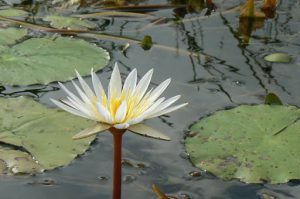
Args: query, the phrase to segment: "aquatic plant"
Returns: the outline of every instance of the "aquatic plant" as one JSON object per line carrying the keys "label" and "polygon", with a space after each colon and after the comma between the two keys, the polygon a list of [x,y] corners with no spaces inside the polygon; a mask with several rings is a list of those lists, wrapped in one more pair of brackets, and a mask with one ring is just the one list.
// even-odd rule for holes
{"label": "aquatic plant", "polygon": [[168,99],[164,97],[159,98],[170,83],[171,79],[165,80],[154,89],[151,89],[147,92],[153,73],[153,69],[149,70],[141,79],[137,84],[137,69],[132,70],[126,79],[123,86],[118,66],[116,62],[113,70],[106,94],[102,85],[95,72],[91,71],[93,91],[83,79],[77,71],[76,72],[81,88],[72,81],[72,82],[80,97],[78,97],[66,88],[63,84],[59,83],[61,87],[68,95],[67,99],[59,100],[51,99],[57,106],[75,115],[90,119],[96,121],[96,125],[79,133],[72,138],[77,139],[85,138],[108,129],[112,134],[114,138],[114,178],[113,199],[121,199],[121,159],[122,137],[127,129],[135,133],[145,135],[157,139],[170,140],[167,136],[141,123],[143,120],[148,119],[169,113],[187,105],[187,103],[171,106],[175,102],[180,98],[180,95],[175,96]]}

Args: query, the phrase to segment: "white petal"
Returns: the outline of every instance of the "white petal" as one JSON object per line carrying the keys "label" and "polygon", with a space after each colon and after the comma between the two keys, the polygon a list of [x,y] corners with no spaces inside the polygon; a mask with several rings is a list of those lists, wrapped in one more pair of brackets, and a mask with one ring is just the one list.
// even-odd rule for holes
{"label": "white petal", "polygon": [[148,114],[151,114],[154,110],[155,112],[155,109],[166,99],[163,97],[158,100],[153,104],[143,113],[142,113],[145,118]]}
{"label": "white petal", "polygon": [[152,88],[142,97],[146,99],[149,98],[149,97],[151,94],[153,90],[153,88]]}
{"label": "white petal", "polygon": [[58,82],[59,86],[73,99],[79,102],[79,101],[83,103],[80,99],[65,87],[62,83]]}
{"label": "white petal", "polygon": [[183,103],[185,104],[182,104],[174,106],[168,108],[158,112],[154,114],[152,114],[146,117],[146,119],[152,118],[154,117],[158,117],[158,116],[166,114],[181,108],[189,104],[187,103]]}
{"label": "white petal", "polygon": [[81,112],[85,114],[89,117],[92,118],[92,119],[97,121],[97,117],[91,112],[90,107],[85,104],[81,105],[83,104],[80,104],[76,101],[69,97],[66,98],[69,100],[69,104],[68,102],[64,100],[63,102],[64,102]]}
{"label": "white petal", "polygon": [[83,107],[87,108],[89,106],[80,100],[76,100],[68,96],[67,95],[67,99],[71,102],[77,107]]}
{"label": "white petal", "polygon": [[127,105],[126,101],[123,101],[122,103],[118,108],[116,112],[115,119],[116,123],[120,123],[121,122],[125,119],[127,112]]}
{"label": "white petal", "polygon": [[79,111],[80,112],[82,113],[80,114],[87,116],[85,117],[93,120],[98,120],[94,117],[93,116],[89,110],[90,109],[85,107],[79,106],[79,109],[76,105],[76,101],[75,101],[69,97],[68,96],[68,100],[60,100],[62,104],[65,104]]}
{"label": "white petal", "polygon": [[139,123],[143,121],[144,119],[144,117],[142,116],[135,118],[128,121],[127,123],[130,125],[138,124]]}
{"label": "white petal", "polygon": [[101,82],[97,76],[95,72],[91,71],[92,81],[94,90],[98,99],[101,99],[102,93],[104,90],[102,85]]}
{"label": "white petal", "polygon": [[121,78],[119,70],[117,63],[116,62],[111,76],[111,78],[109,84],[108,95],[109,101],[111,98],[113,94],[114,96],[112,97],[116,97],[119,98],[121,94],[122,85]]}
{"label": "white petal", "polygon": [[81,112],[65,104],[53,99],[51,99],[52,102],[60,108],[70,113],[78,116],[83,117],[90,119],[90,118]]}
{"label": "white petal", "polygon": [[117,129],[126,129],[130,126],[129,125],[128,123],[123,123],[119,124],[115,124],[114,127]]}
{"label": "white petal", "polygon": [[151,101],[155,101],[164,91],[170,83],[171,81],[170,77],[169,79],[166,80],[160,84],[154,89],[149,97],[150,102]]}
{"label": "white petal", "polygon": [[97,104],[97,108],[99,113],[104,120],[103,122],[110,124],[114,123],[113,122],[113,119],[111,114],[107,109],[107,108],[103,106],[99,101]]}
{"label": "white petal", "polygon": [[88,97],[91,98],[95,97],[95,96],[94,92],[93,92],[85,81],[80,75],[77,70],[75,70],[77,77],[80,83],[82,88]]}
{"label": "white petal", "polygon": [[127,77],[124,83],[124,84],[122,92],[125,93],[129,93],[127,92],[133,93],[136,87],[137,79],[137,71],[135,68],[134,70],[130,72],[130,73]]}
{"label": "white petal", "polygon": [[[160,104],[158,105],[160,106],[155,107],[155,108],[154,110],[151,106],[147,111],[147,112],[146,114],[145,112],[145,117],[146,117],[153,114],[157,113],[165,109],[171,105],[178,100],[181,96],[179,95],[172,97]],[[151,111],[148,111],[149,110],[151,109]]]}
{"label": "white petal", "polygon": [[77,91],[81,98],[84,102],[84,103],[89,104],[91,104],[91,102],[84,92],[82,91],[74,81],[71,81]]}
{"label": "white petal", "polygon": [[[148,101],[147,99],[148,99],[152,92],[153,88],[151,88],[143,97],[140,101],[141,103],[144,99]],[[150,107],[152,103],[149,102],[149,103],[142,105],[145,106],[144,109],[145,110]]]}
{"label": "white petal", "polygon": [[135,94],[137,96],[139,100],[143,97],[150,83],[152,77],[153,71],[153,69],[152,69],[148,71],[141,79],[136,87]]}

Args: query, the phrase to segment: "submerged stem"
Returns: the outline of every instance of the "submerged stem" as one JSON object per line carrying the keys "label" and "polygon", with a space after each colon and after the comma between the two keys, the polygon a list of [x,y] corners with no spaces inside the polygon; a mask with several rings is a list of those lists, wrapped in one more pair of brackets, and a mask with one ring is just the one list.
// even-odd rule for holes
{"label": "submerged stem", "polygon": [[121,187],[122,171],[122,167],[121,163],[122,157],[122,137],[126,130],[125,129],[121,129],[111,128],[109,129],[113,136],[114,140],[114,165],[113,184],[113,199],[121,199]]}

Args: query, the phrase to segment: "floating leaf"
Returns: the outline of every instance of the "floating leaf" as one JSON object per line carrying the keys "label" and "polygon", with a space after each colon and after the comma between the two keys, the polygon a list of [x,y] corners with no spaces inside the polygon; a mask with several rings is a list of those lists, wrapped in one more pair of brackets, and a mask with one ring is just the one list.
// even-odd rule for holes
{"label": "floating leaf", "polygon": [[140,46],[141,44],[141,46],[144,50],[148,50],[152,47],[153,43],[152,41],[152,37],[148,35],[146,35],[141,42]]}
{"label": "floating leaf", "polygon": [[52,15],[54,16],[47,16],[42,19],[45,21],[50,21],[50,25],[55,28],[61,29],[66,28],[84,30],[94,28],[96,28],[96,24],[92,22],[86,21],[88,20],[83,20],[79,18],[62,16],[58,16]]}
{"label": "floating leaf", "polygon": [[[18,40],[27,35],[27,30],[25,29],[15,28],[11,28],[1,29],[0,27],[0,49],[2,45],[3,46],[14,44],[17,40]],[[0,65],[1,63],[1,54],[0,56]]]}
{"label": "floating leaf", "polygon": [[[12,165],[17,168],[18,173],[29,173],[51,169],[69,164],[77,155],[85,152],[91,142],[95,136],[78,141],[72,140],[72,136],[82,130],[94,124],[93,122],[77,117],[56,109],[50,109],[30,99],[22,97],[18,98],[6,99],[0,99],[0,142],[9,144],[25,150],[25,152],[21,151],[4,150],[0,147],[0,159],[7,163],[14,160],[6,160],[10,157],[20,157],[24,159],[24,161],[15,161]],[[13,169],[11,172],[14,173]]]}
{"label": "floating leaf", "polygon": [[11,17],[27,16],[28,14],[27,12],[22,10],[16,9],[6,9],[4,10],[0,10],[0,16]]}
{"label": "floating leaf", "polygon": [[283,105],[282,101],[280,99],[277,95],[273,93],[269,93],[265,98],[265,104],[272,105]]}
{"label": "floating leaf", "polygon": [[[81,75],[89,75],[92,67],[96,70],[103,68],[108,62],[109,58],[109,54],[103,49],[87,42],[83,40],[59,37],[55,39],[43,38],[32,38],[9,49],[3,50],[0,56],[0,83],[3,84],[17,85],[40,84],[44,84],[55,81],[64,81],[72,79],[75,74],[74,70],[77,69]],[[23,74],[21,75],[15,75],[17,74]]]}
{"label": "floating leaf", "polygon": [[237,178],[246,183],[259,183],[263,182],[276,183],[285,183],[292,179],[300,179],[300,172],[299,168],[300,162],[299,158],[300,154],[299,146],[300,140],[300,109],[293,106],[279,106],[259,105],[253,106],[243,105],[233,109],[220,111],[209,117],[203,119],[191,127],[192,132],[186,141],[186,148],[194,165],[210,172],[223,179],[228,180]]}
{"label": "floating leaf", "polygon": [[286,53],[274,53],[272,54],[271,54],[267,56],[264,57],[265,60],[271,62],[286,63],[288,63],[292,61],[292,57]]}

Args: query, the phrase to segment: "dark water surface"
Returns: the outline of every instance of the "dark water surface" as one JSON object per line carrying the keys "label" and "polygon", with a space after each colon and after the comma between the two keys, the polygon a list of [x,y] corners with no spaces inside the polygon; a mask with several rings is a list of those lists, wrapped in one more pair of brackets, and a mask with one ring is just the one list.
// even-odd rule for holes
{"label": "dark water surface", "polygon": [[[112,59],[110,65],[97,73],[106,86],[115,60],[119,62],[121,72],[124,77],[134,68],[138,68],[138,74],[142,75],[150,69],[155,68],[152,82],[154,86],[171,76],[172,82],[165,95],[170,96],[182,94],[181,102],[189,102],[189,106],[163,117],[149,120],[145,123],[166,133],[173,140],[169,142],[159,141],[127,133],[124,139],[123,158],[127,160],[127,164],[123,166],[123,199],[153,199],[157,198],[150,188],[153,183],[159,186],[164,192],[181,199],[258,199],[263,192],[281,199],[291,199],[300,198],[300,184],[296,182],[279,185],[252,184],[248,185],[237,181],[223,181],[209,174],[205,174],[199,177],[190,175],[190,173],[200,171],[191,164],[184,149],[184,134],[188,132],[189,126],[200,118],[218,110],[243,104],[262,104],[266,93],[271,92],[277,93],[285,103],[300,106],[300,58],[300,0],[281,0],[275,18],[266,20],[263,27],[253,31],[248,46],[241,34],[242,27],[239,22],[239,12],[228,10],[239,5],[240,1],[231,0],[225,1],[217,0],[216,4],[223,14],[215,13],[208,17],[204,16],[206,10],[188,13],[185,8],[152,9],[150,13],[155,17],[150,19],[108,17],[96,20],[99,25],[99,29],[105,33],[140,40],[146,35],[151,35],[153,40],[157,44],[173,48],[168,50],[159,46],[154,46],[146,52],[137,44],[132,43],[125,54],[120,50],[127,41],[105,40],[94,38],[86,39],[106,49],[110,52]],[[85,154],[76,159],[68,166],[34,176],[0,176],[0,199],[104,199],[111,198],[112,180],[112,136],[108,133],[98,135],[96,140]],[[1,87],[1,96],[12,97],[23,95],[31,96],[50,107],[55,107],[48,99],[66,96],[55,82],[47,86],[9,87]],[[274,52],[286,52],[293,56],[293,62],[289,64],[273,63],[264,62],[263,56]],[[148,0],[141,4],[166,4],[172,1]],[[47,6],[43,5],[39,8],[43,13],[51,12],[46,10]],[[152,21],[162,18],[160,23],[149,25]],[[66,81],[65,85],[72,89],[70,83]],[[90,83],[90,76],[86,78]]]}

